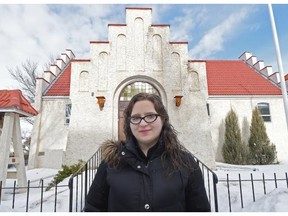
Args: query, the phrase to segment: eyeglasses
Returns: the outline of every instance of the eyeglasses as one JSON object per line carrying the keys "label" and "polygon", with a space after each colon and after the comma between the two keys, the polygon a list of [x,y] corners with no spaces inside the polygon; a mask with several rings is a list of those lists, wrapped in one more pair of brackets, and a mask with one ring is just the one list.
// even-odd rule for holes
{"label": "eyeglasses", "polygon": [[161,115],[157,114],[150,114],[143,117],[137,116],[132,116],[128,118],[130,121],[130,123],[135,124],[135,125],[140,124],[143,119],[146,123],[153,123],[158,117],[159,116]]}

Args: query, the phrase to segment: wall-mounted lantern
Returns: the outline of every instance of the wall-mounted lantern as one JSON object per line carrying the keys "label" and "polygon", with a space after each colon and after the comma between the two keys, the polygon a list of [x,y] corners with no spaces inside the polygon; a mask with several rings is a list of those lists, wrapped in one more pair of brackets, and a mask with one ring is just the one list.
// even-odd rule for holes
{"label": "wall-mounted lantern", "polygon": [[178,95],[174,97],[175,99],[175,104],[178,108],[181,104],[182,98],[183,96]]}
{"label": "wall-mounted lantern", "polygon": [[102,110],[104,106],[106,100],[104,96],[98,96],[95,98],[97,98],[100,110]]}

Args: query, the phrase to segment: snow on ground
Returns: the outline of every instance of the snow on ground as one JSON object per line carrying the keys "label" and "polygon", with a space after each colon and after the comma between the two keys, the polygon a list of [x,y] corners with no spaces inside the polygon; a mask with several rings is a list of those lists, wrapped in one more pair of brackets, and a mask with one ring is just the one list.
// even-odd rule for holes
{"label": "snow on ground", "polygon": [[242,211],[253,212],[288,212],[288,189],[286,188],[279,188],[275,189],[271,192],[252,203],[248,204],[249,205],[242,210]]}
{"label": "snow on ground", "polygon": [[[219,181],[217,187],[219,210],[221,212],[230,212],[228,195],[227,178],[228,173],[229,182],[231,210],[233,212],[288,212],[288,181],[287,177],[288,165],[288,161],[275,165],[266,165],[258,166],[246,165],[248,166],[231,165],[223,163],[217,163],[217,168],[216,173]],[[27,200],[27,193],[16,193],[15,197],[14,210],[12,207],[12,189],[6,189],[0,205],[0,212],[9,212],[13,211],[20,212],[26,212],[25,208]],[[30,186],[39,186],[41,177],[44,181],[44,185],[47,185],[53,178],[53,176],[57,174],[58,170],[54,169],[35,169],[27,171],[27,178],[30,182]],[[68,212],[69,208],[69,199],[68,178],[59,184],[64,186],[57,189],[57,212]],[[41,189],[31,189],[29,192],[29,212],[39,212],[41,207],[40,202]],[[55,188],[53,188],[49,191],[43,192],[44,196],[42,210],[44,212],[54,212],[55,192]],[[241,175],[242,185],[243,209],[241,203],[239,185],[239,173]],[[258,181],[254,181],[254,189],[255,203],[253,200],[253,196],[251,180],[251,175],[254,180],[261,179]],[[13,180],[7,180],[6,186],[13,187]],[[274,176],[281,180],[277,182],[277,189],[275,186]],[[263,177],[264,172],[266,196],[264,193]]]}
{"label": "snow on ground", "polygon": [[[237,212],[241,211],[248,212],[288,212],[288,181],[287,177],[288,167],[288,160],[279,164],[273,165],[259,165],[255,166],[251,165],[242,166],[236,165],[232,165],[221,163],[217,163],[217,169],[216,173],[219,181],[217,185],[219,210],[221,212],[226,212],[230,211],[228,196],[227,175],[228,173],[229,182],[231,209],[232,212]],[[241,202],[240,195],[239,174],[242,181],[241,186],[242,190],[243,204],[243,209]],[[252,187],[254,187],[254,191],[255,203],[253,200],[253,192]],[[263,176],[264,174],[265,184],[263,182]],[[254,180],[252,185],[251,178]],[[263,193],[265,188],[266,194]],[[277,180],[275,183],[275,176]],[[236,181],[229,181],[231,180],[238,180]]]}

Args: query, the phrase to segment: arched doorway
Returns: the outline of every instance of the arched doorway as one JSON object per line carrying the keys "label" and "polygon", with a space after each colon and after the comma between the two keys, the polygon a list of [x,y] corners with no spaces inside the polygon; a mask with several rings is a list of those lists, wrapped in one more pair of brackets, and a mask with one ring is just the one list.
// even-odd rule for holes
{"label": "arched doorway", "polygon": [[121,92],[120,95],[119,99],[118,116],[118,139],[121,140],[125,140],[125,137],[123,129],[124,124],[124,120],[123,113],[126,107],[128,106],[129,102],[133,96],[139,93],[143,92],[156,94],[160,96],[160,94],[158,90],[151,84],[147,82],[141,81],[136,81],[125,86]]}

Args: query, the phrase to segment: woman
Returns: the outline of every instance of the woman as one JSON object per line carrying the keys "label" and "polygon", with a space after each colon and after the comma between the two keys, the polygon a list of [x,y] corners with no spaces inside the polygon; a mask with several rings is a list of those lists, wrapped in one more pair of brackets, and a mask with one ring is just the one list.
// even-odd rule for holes
{"label": "woman", "polygon": [[153,94],[139,93],[133,97],[124,112],[124,129],[126,138],[126,142],[118,142],[108,141],[103,144],[102,149],[103,160],[99,167],[94,180],[88,193],[84,211],[109,211],[118,212],[123,211],[127,212],[134,211],[175,211],[179,212],[192,211],[210,211],[210,205],[208,201],[203,181],[201,170],[191,155],[179,142],[175,131],[169,122],[169,118],[166,110],[159,96]]}

